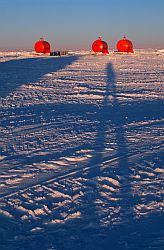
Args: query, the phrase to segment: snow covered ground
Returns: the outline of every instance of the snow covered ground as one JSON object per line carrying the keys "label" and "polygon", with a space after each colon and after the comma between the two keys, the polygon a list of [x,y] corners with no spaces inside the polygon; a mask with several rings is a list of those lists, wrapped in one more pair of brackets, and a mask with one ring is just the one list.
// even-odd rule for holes
{"label": "snow covered ground", "polygon": [[163,196],[163,182],[164,172],[163,167],[164,111],[163,107],[164,99],[164,50],[137,50],[131,55],[110,52],[109,56],[99,55],[94,55],[84,52],[78,52],[62,57],[37,56],[30,52],[0,52],[0,250],[37,250],[77,250],[136,250],[145,249],[162,250],[164,245],[163,211],[164,207]]}

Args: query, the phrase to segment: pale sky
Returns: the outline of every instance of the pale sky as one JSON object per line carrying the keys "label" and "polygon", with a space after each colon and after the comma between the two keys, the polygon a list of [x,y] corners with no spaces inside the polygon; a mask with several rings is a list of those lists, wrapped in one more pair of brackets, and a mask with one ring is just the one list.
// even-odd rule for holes
{"label": "pale sky", "polygon": [[67,50],[72,49],[81,49],[90,50],[92,42],[100,36],[107,42],[110,48],[115,48],[117,41],[123,37],[124,35],[133,42],[135,48],[164,48],[164,0],[0,0],[0,28],[1,32],[0,45],[0,50],[33,50],[34,43],[41,37],[50,42],[52,49],[63,49]]}

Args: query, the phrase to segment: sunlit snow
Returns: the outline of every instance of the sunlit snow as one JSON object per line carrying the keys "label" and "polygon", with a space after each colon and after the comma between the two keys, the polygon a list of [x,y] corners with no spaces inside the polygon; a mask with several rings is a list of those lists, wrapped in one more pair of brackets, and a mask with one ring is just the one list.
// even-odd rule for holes
{"label": "sunlit snow", "polygon": [[164,203],[163,198],[163,144],[164,134],[163,130],[164,118],[163,112],[164,94],[164,50],[135,50],[135,54],[120,54],[112,52],[107,55],[94,55],[87,51],[72,51],[66,56],[60,57],[38,56],[31,52],[0,52],[0,221],[0,250],[26,249],[61,250],[70,249],[92,250],[123,249],[134,250],[145,249],[162,250],[164,243],[164,231],[162,225]]}

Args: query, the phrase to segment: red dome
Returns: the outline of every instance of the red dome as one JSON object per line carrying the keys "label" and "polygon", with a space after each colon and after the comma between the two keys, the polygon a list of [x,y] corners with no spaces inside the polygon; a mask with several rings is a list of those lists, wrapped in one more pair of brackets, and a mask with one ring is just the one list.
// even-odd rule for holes
{"label": "red dome", "polygon": [[116,47],[117,45],[117,48],[118,52],[122,52],[133,53],[133,45],[131,41],[127,39],[126,38],[125,36],[123,39],[118,41]]}
{"label": "red dome", "polygon": [[98,38],[100,39],[95,40],[92,45],[92,50],[95,52],[101,52],[105,54],[106,54],[110,53],[108,51],[108,46],[106,42],[101,40],[101,37]]}
{"label": "red dome", "polygon": [[41,38],[40,40],[36,42],[34,47],[36,52],[39,53],[50,53],[50,45],[47,41],[43,41],[45,40]]}

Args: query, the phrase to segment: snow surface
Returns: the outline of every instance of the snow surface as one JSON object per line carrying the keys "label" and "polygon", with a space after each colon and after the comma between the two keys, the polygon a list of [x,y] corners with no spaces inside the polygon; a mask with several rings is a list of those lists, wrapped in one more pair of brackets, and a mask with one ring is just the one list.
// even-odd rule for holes
{"label": "snow surface", "polygon": [[163,128],[164,121],[163,110],[164,97],[163,93],[164,81],[164,50],[136,50],[134,54],[120,54],[112,52],[107,56],[101,55],[93,55],[89,52],[81,51],[71,52],[68,56],[58,57],[52,57],[37,55],[31,52],[0,52],[0,59],[0,206],[0,250],[7,250],[23,249],[63,250],[67,249],[96,250],[122,250],[126,249],[131,250],[147,249],[162,250],[164,245],[163,208],[164,208],[163,195],[164,191],[163,184],[164,171],[163,166],[163,141],[164,137]]}

